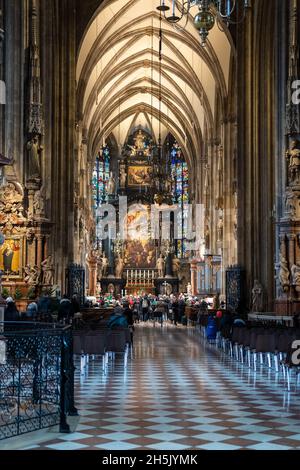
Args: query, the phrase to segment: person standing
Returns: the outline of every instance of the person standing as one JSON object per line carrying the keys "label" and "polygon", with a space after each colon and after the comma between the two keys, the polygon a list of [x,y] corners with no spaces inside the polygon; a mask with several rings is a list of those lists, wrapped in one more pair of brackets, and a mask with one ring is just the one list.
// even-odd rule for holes
{"label": "person standing", "polygon": [[181,324],[182,323],[182,319],[185,315],[185,310],[186,306],[184,298],[181,297],[178,303],[178,320]]}
{"label": "person standing", "polygon": [[19,320],[20,318],[19,312],[12,297],[8,297],[6,300],[6,306],[4,314],[4,321],[7,322],[14,322]]}
{"label": "person standing", "polygon": [[179,320],[179,303],[177,298],[176,297],[172,304],[173,316],[174,325],[177,326],[177,324]]}
{"label": "person standing", "polygon": [[149,301],[146,295],[142,298],[141,302],[142,314],[142,319],[143,321],[147,321],[149,317]]}
{"label": "person standing", "polygon": [[58,313],[58,317],[59,321],[64,321],[68,322],[73,318],[74,314],[73,306],[71,302],[65,294],[60,302]]}

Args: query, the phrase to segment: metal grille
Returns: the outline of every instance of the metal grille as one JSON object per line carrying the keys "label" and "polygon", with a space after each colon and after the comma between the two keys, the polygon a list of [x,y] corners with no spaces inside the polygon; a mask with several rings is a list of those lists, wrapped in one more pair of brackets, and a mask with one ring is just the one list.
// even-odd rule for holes
{"label": "metal grille", "polygon": [[235,312],[240,308],[245,306],[245,271],[238,266],[234,266],[229,268],[226,272],[226,301],[227,309],[231,310]]}
{"label": "metal grille", "polygon": [[85,297],[85,270],[82,266],[75,264],[70,264],[66,271],[66,278],[67,296],[70,298],[76,294],[81,305],[85,304],[84,303]]}
{"label": "metal grille", "polygon": [[74,373],[72,343],[72,331],[70,327],[58,328],[54,325],[46,325],[26,323],[4,323],[4,330],[1,335],[0,342],[0,440],[59,424],[61,432],[69,432],[65,414],[77,414],[74,405]]}

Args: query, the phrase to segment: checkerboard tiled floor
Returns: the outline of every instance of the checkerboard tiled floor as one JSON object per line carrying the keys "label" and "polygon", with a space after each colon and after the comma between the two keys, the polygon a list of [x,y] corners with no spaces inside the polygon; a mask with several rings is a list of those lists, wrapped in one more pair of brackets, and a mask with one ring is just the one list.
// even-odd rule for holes
{"label": "checkerboard tiled floor", "polygon": [[285,393],[281,380],[266,371],[254,373],[245,366],[238,365],[205,343],[194,329],[176,328],[172,326],[156,327],[143,325],[136,328],[133,360],[129,360],[127,371],[124,372],[122,360],[118,358],[114,367],[110,366],[106,375],[102,374],[101,361],[90,362],[85,374],[81,376],[78,368],[76,375],[76,401],[81,417],[75,433],[66,435],[58,435],[55,440],[31,447],[34,449],[89,450],[95,449],[122,450],[138,449],[167,450],[200,449],[217,450],[252,449],[263,450],[277,450],[300,449],[300,392]]}

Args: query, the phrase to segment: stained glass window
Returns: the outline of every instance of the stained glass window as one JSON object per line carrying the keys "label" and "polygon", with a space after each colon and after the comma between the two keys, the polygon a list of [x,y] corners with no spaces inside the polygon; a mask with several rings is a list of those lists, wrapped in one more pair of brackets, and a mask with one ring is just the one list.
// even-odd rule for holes
{"label": "stained glass window", "polygon": [[[96,223],[97,228],[100,220],[96,212],[99,207],[107,202],[107,191],[106,186],[109,179],[110,173],[110,151],[108,146],[104,146],[101,150],[96,158],[92,179],[92,189],[93,205],[95,213]],[[98,236],[98,230],[96,229],[97,248],[101,245],[101,241]]]}
{"label": "stained glass window", "polygon": [[182,238],[176,242],[177,256],[181,258],[185,257],[187,252],[186,243],[186,239],[188,227],[188,209],[187,205],[189,202],[189,176],[187,163],[185,161],[182,151],[177,142],[175,142],[170,151],[171,174],[172,178],[172,188],[174,196],[173,202],[179,205],[181,212],[180,217],[182,228]]}
{"label": "stained glass window", "polygon": [[92,182],[92,186],[94,206],[95,212],[101,204],[107,202],[107,198],[106,185],[109,179],[110,169],[110,151],[108,146],[104,146],[101,150],[97,156],[93,173]]}

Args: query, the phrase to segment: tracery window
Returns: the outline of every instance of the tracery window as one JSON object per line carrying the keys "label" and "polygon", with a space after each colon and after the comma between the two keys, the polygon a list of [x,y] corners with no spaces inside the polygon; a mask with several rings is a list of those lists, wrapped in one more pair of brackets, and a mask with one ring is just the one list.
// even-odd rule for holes
{"label": "tracery window", "polygon": [[108,146],[106,144],[100,151],[96,159],[95,165],[92,178],[93,197],[94,205],[95,212],[100,205],[107,202],[107,190],[106,188],[110,173],[110,151]]}
{"label": "tracery window", "polygon": [[179,206],[181,210],[180,215],[180,221],[182,229],[182,237],[176,241],[176,253],[179,258],[184,258],[187,254],[187,244],[188,216],[189,190],[189,177],[188,166],[185,160],[181,149],[177,142],[175,141],[170,151],[171,172],[172,180],[172,191],[174,195],[173,203],[180,205]]}
{"label": "tracery window", "polygon": [[99,237],[97,228],[100,222],[100,218],[97,214],[97,209],[103,204],[107,203],[107,183],[109,179],[110,175],[110,160],[111,156],[109,147],[107,146],[102,147],[96,158],[92,179],[92,187],[93,207],[95,212],[96,226],[96,238],[97,248],[102,247],[102,241]]}

